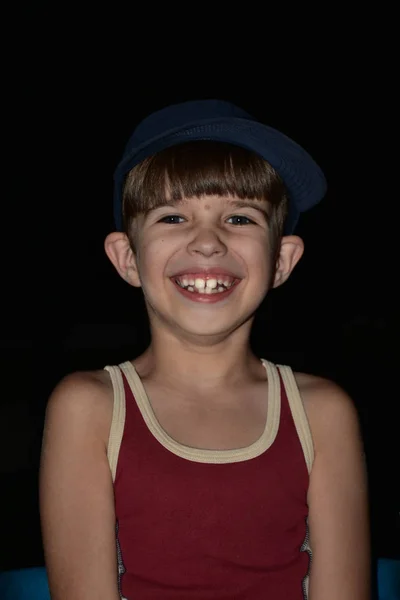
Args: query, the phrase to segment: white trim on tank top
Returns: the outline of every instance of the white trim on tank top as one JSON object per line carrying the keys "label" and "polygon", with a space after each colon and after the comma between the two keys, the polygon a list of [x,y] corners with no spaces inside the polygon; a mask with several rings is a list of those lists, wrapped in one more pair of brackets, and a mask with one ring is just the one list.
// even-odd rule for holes
{"label": "white trim on tank top", "polygon": [[[128,361],[116,366],[110,366],[104,367],[110,374],[114,392],[114,406],[108,446],[108,457],[113,480],[115,480],[119,451],[121,445],[125,421],[125,397],[123,381],[121,372],[124,373],[141,414],[150,432],[163,447],[181,458],[195,462],[214,464],[223,464],[246,461],[255,458],[263,453],[273,444],[279,428],[281,405],[280,382],[277,366],[270,362],[262,359],[262,363],[267,372],[268,390],[268,407],[265,427],[260,437],[253,443],[246,447],[226,450],[213,450],[190,447],[179,443],[175,440],[162,428],[155,415],[143,384],[137,372],[132,363]],[[286,366],[279,366],[298,436],[300,440],[308,470],[310,473],[313,460],[313,445],[309,426],[300,394],[291,368]]]}

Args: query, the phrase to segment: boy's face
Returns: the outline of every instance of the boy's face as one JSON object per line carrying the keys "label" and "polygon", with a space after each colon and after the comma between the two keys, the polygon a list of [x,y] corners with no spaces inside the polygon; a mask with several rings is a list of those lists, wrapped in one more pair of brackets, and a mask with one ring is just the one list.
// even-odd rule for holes
{"label": "boy's face", "polygon": [[[267,203],[259,200],[244,201],[231,197],[208,196],[199,198],[192,198],[155,209],[138,217],[134,226],[135,252],[129,251],[123,241],[123,234],[111,234],[106,242],[107,253],[119,272],[133,285],[142,286],[152,327],[165,327],[187,338],[213,339],[225,336],[246,323],[250,326],[255,311],[267,293],[274,268],[271,257],[267,216]],[[286,279],[302,253],[302,241],[292,236],[284,239],[287,257],[278,261],[278,267],[273,285],[278,285]],[[119,239],[117,252],[111,250],[113,236]]]}

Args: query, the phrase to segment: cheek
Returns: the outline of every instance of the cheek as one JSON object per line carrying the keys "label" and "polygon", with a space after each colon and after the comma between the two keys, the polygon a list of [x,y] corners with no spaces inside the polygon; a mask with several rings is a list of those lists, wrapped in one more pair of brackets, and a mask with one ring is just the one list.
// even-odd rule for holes
{"label": "cheek", "polygon": [[167,260],[167,244],[162,238],[155,241],[150,241],[142,245],[138,254],[138,268],[142,282],[147,282],[152,286],[157,284],[157,282],[162,280]]}
{"label": "cheek", "polygon": [[250,242],[246,246],[242,246],[241,256],[245,262],[251,278],[256,277],[262,279],[268,279],[272,267],[269,247],[266,240],[262,238],[258,239],[247,240]]}

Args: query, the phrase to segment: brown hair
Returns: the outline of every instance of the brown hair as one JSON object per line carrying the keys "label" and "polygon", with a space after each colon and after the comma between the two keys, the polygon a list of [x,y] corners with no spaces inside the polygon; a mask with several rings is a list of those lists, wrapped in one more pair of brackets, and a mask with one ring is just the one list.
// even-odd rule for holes
{"label": "brown hair", "polygon": [[200,197],[204,195],[233,196],[243,199],[267,200],[269,208],[269,225],[271,236],[272,256],[275,260],[288,209],[288,198],[286,189],[278,174],[269,163],[253,152],[240,147],[224,143],[204,140],[185,143],[168,148],[146,159],[131,169],[127,176],[124,187],[122,204],[124,229],[131,241],[132,223],[136,216],[171,202],[193,197]]}

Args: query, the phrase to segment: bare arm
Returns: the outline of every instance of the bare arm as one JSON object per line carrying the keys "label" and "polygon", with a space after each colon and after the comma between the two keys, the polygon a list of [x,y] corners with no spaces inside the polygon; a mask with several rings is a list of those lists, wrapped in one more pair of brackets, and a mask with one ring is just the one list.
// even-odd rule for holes
{"label": "bare arm", "polygon": [[367,481],[361,440],[357,415],[352,402],[345,392],[329,381],[315,379],[307,394],[306,406],[315,446],[315,459],[310,478],[309,505],[310,544],[313,554],[310,577],[309,600],[370,600],[370,548],[367,500]]}
{"label": "bare arm", "polygon": [[40,475],[40,506],[44,549],[52,600],[81,600],[91,598],[98,600],[118,600],[114,504],[112,480],[106,454],[106,446],[112,411],[112,402],[109,388],[93,374],[77,374],[68,377],[60,383],[53,393],[48,403],[43,440]]}

